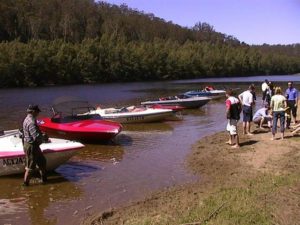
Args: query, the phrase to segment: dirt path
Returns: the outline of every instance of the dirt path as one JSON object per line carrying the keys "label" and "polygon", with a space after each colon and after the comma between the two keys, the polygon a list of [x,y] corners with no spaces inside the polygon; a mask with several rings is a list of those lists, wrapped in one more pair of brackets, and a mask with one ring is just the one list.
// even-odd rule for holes
{"label": "dirt path", "polygon": [[186,166],[200,177],[198,182],[170,188],[152,195],[144,200],[122,208],[100,213],[85,220],[83,224],[212,224],[261,224],[300,225],[300,154],[299,147],[300,137],[292,137],[289,131],[286,132],[286,139],[270,141],[271,136],[270,132],[256,130],[254,136],[240,136],[241,148],[234,149],[224,143],[228,138],[225,132],[218,133],[204,138],[197,143],[186,161]]}

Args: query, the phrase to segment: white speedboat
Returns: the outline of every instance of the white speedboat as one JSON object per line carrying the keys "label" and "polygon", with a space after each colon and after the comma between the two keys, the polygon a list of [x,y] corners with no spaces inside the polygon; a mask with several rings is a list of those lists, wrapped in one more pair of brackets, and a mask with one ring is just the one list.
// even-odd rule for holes
{"label": "white speedboat", "polygon": [[174,106],[179,106],[185,108],[198,108],[203,106],[208,103],[211,99],[212,98],[204,97],[197,97],[179,96],[170,96],[172,97],[161,98],[158,100],[151,101],[141,102],[141,105],[155,105]]}
{"label": "white speedboat", "polygon": [[[7,175],[17,174],[25,172],[25,153],[24,155],[22,140],[19,136],[18,130],[3,131],[0,136],[0,176]],[[78,142],[71,141],[63,139],[49,138],[49,143],[44,143],[40,145],[42,151],[47,161],[47,169],[48,171],[56,169],[59,166],[64,163],[79,151],[84,145]]]}
{"label": "white speedboat", "polygon": [[132,107],[117,108],[113,108],[101,109],[99,108],[95,110],[91,110],[88,114],[99,114],[103,119],[108,120],[112,120],[123,124],[138,123],[159,122],[176,116],[176,112],[175,112],[171,109],[160,109],[152,108],[138,107],[130,106]]}

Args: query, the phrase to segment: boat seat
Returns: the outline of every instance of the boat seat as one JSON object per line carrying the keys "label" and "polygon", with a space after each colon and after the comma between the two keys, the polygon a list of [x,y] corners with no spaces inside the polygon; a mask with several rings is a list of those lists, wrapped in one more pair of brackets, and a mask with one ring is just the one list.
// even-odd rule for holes
{"label": "boat seat", "polygon": [[108,108],[104,110],[104,113],[107,114],[116,113],[120,112],[120,110],[115,108]]}
{"label": "boat seat", "polygon": [[51,118],[51,121],[55,123],[67,123],[83,120],[99,120],[103,118],[98,114],[88,114],[86,115],[74,115],[62,117],[54,118],[56,117]]}

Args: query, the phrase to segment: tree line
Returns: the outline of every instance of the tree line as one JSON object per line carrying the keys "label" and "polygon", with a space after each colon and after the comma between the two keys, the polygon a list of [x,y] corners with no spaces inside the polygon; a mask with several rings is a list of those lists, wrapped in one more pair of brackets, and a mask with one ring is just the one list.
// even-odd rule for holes
{"label": "tree line", "polygon": [[223,76],[247,76],[257,74],[292,74],[300,71],[300,44],[290,45],[275,45],[249,46],[233,37],[215,31],[213,27],[206,23],[197,22],[193,28],[182,27],[149,14],[129,8],[125,5],[118,6],[91,0],[9,0],[0,2],[0,79],[2,87],[14,87],[91,83],[108,82],[195,78]]}

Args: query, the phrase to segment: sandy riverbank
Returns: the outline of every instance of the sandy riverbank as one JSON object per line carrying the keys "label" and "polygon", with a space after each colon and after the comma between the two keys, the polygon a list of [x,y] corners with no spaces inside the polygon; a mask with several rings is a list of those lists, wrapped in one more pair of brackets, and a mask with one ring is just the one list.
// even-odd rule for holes
{"label": "sandy riverbank", "polygon": [[288,130],[285,139],[272,141],[270,132],[256,130],[254,136],[241,136],[241,149],[233,149],[225,143],[227,135],[224,131],[201,139],[194,147],[187,160],[187,167],[200,177],[199,181],[196,183],[173,187],[163,191],[156,193],[144,200],[124,207],[106,212],[102,212],[85,220],[83,224],[134,224],[138,225],[147,224],[212,224],[217,225],[228,224],[265,224],[296,225],[300,224],[300,153],[299,149],[300,137],[292,137]]}

